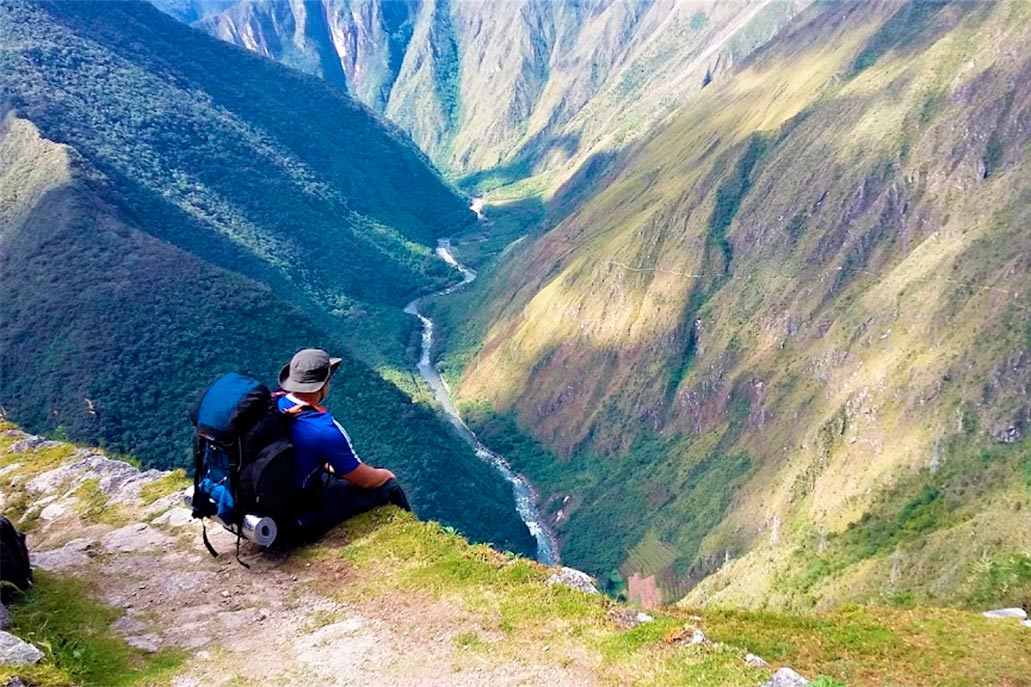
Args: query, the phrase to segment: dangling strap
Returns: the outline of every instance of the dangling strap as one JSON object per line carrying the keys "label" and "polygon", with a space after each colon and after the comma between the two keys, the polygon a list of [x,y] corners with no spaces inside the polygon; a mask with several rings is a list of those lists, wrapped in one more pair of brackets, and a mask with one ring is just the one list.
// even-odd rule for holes
{"label": "dangling strap", "polygon": [[242,534],[242,523],[239,528],[237,533],[236,550],[236,560],[239,564],[245,568],[250,569],[251,566],[245,562],[240,558],[240,553]]}
{"label": "dangling strap", "polygon": [[217,558],[219,554],[213,547],[209,540],[206,530],[206,524],[204,518],[201,519],[202,525],[202,536],[203,542],[209,552],[213,557]]}

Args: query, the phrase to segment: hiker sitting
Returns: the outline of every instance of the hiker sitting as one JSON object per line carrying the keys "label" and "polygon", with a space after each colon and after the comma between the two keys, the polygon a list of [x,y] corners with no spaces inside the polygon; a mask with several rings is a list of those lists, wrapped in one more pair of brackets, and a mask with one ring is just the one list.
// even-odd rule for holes
{"label": "hiker sitting", "polygon": [[405,494],[391,471],[363,463],[357,456],[346,431],[321,404],[328,395],[332,376],[341,362],[319,349],[306,349],[298,352],[280,373],[279,384],[286,393],[278,399],[278,410],[295,416],[290,431],[296,455],[294,474],[303,508],[291,529],[290,538],[296,541],[310,540],[320,536],[347,518],[384,504],[391,503],[405,510],[411,510]]}

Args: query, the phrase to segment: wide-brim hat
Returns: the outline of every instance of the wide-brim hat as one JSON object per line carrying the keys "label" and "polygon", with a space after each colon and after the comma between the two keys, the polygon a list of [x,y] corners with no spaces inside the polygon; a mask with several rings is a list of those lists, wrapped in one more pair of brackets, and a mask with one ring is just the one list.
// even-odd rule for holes
{"label": "wide-brim hat", "polygon": [[329,380],[343,359],[330,357],[323,349],[303,349],[295,354],[289,363],[283,367],[279,375],[279,384],[282,389],[292,392],[310,393],[319,391]]}

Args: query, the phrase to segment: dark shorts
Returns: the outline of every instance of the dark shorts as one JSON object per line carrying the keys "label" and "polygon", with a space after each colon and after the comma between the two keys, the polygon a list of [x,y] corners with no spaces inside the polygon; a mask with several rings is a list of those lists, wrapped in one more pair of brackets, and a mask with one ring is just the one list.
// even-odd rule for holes
{"label": "dark shorts", "polygon": [[376,488],[363,488],[355,486],[343,479],[336,477],[329,477],[324,485],[305,494],[304,498],[314,504],[315,508],[302,515],[288,531],[283,543],[295,544],[313,540],[321,536],[340,523],[355,515],[366,512],[380,505],[393,504],[407,511],[411,510],[406,495],[396,480],[391,480]]}

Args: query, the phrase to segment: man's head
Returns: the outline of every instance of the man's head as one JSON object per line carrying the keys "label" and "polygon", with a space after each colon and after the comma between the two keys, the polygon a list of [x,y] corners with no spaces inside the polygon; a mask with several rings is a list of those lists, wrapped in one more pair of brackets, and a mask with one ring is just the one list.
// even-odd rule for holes
{"label": "man's head", "polygon": [[327,392],[330,378],[341,362],[341,358],[332,358],[324,351],[320,349],[303,349],[295,354],[290,363],[284,366],[279,375],[279,384],[284,390],[308,397],[318,396],[318,400],[324,398]]}

